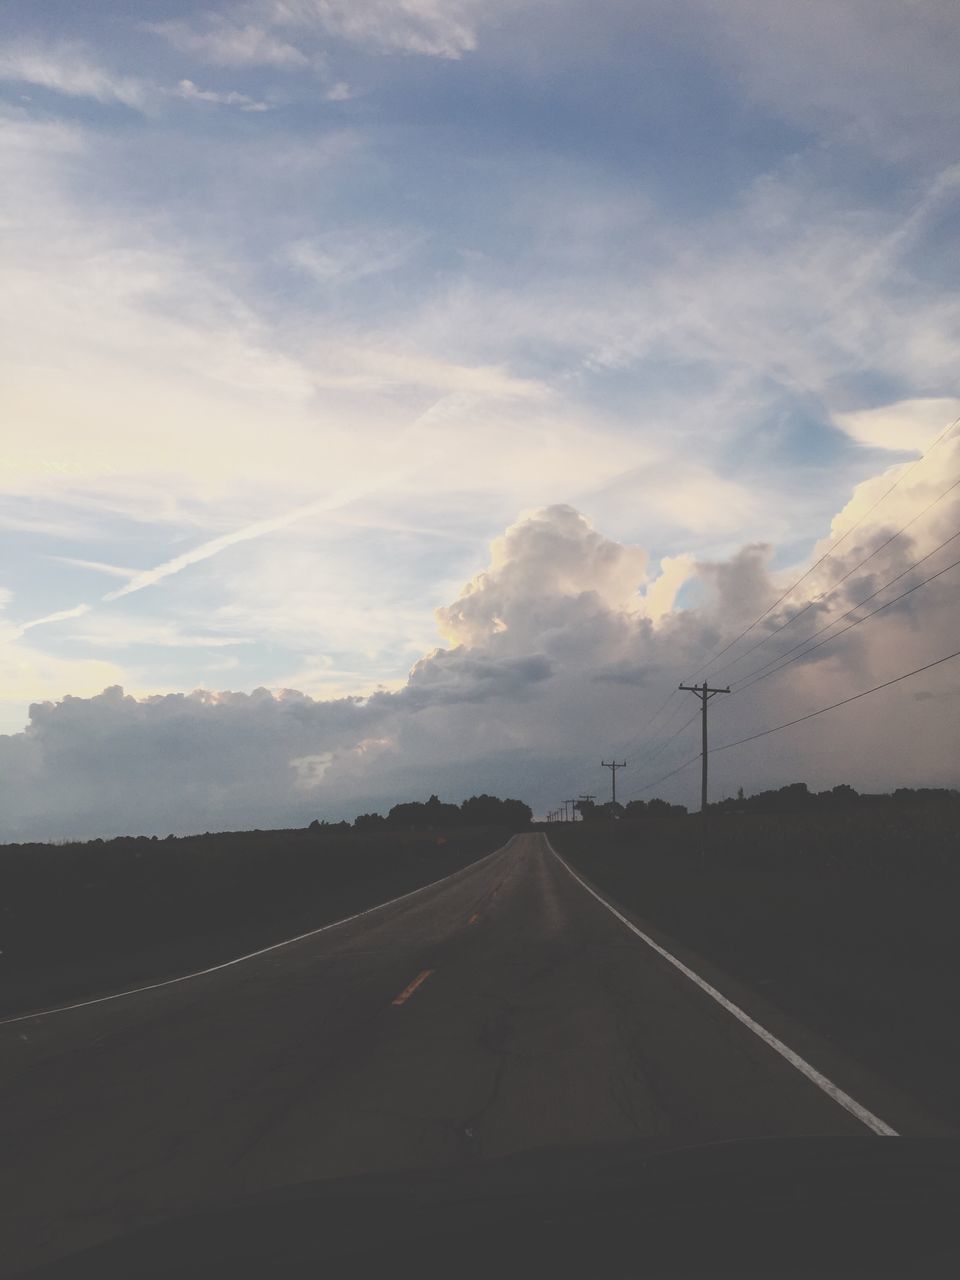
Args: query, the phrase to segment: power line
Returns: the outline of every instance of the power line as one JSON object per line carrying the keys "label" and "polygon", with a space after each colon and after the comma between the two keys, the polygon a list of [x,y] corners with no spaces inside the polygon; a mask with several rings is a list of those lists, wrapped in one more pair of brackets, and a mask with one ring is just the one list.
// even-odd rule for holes
{"label": "power line", "polygon": [[699,752],[666,774],[642,788],[638,789],[638,794],[642,794],[654,788],[688,767],[702,758]]}
{"label": "power line", "polygon": [[[794,650],[789,650],[765,666],[773,666],[772,670],[765,671],[762,667],[752,673],[753,679],[748,675],[734,691],[736,693],[742,692],[770,676],[776,674],[787,666],[800,659],[822,646],[831,642],[862,623],[877,615],[922,587],[960,565],[960,558],[922,580],[834,634],[790,657],[786,656]],[[800,648],[817,635],[835,625],[892,584],[888,583],[869,596],[842,615],[811,635],[793,649]],[[906,570],[899,577],[912,570]],[[953,537],[960,537],[960,532]]]}
{"label": "power line", "polygon": [[914,470],[926,460],[957,424],[960,420],[959,416],[948,424],[923,455],[900,474],[897,478],[859,519],[834,541],[822,555],[789,587],[755,619],[726,645],[710,657],[693,673],[693,677],[701,673],[715,661],[726,653],[786,599],[813,572],[859,527]]}
{"label": "power line", "polygon": [[715,752],[723,751],[780,731],[798,724],[837,708],[848,704],[914,676],[934,668],[960,656],[960,649],[939,659],[866,690],[806,714],[795,719],[715,748]]}
{"label": "power line", "polygon": [[660,716],[676,693],[676,688],[672,688],[667,696],[650,717],[642,731],[633,735],[618,746],[618,751],[625,756],[631,755],[639,748],[643,749],[643,743],[647,744],[643,751],[643,755],[656,740],[658,735],[652,733],[653,727]]}
{"label": "power line", "polygon": [[742,653],[716,670],[713,675],[717,675],[735,665],[789,626],[816,604],[834,591],[860,569],[909,529],[912,525],[953,491],[960,486],[960,479],[957,479],[901,528],[889,537],[827,588],[809,601],[787,620],[769,632]]}
{"label": "power line", "polygon": [[698,709],[690,718],[685,721],[667,738],[660,743],[652,753],[643,762],[645,767],[649,767],[683,731],[692,725],[700,716],[700,711]]}
{"label": "power line", "polygon": [[[693,674],[698,674],[732,647],[771,612],[848,538],[916,468],[924,462],[960,421],[960,415],[946,426],[922,456],[904,471],[856,522],[831,544],[825,553],[798,578],[786,592],[736,637],[710,658]],[[816,604],[831,594],[861,568],[883,551],[935,506],[960,486],[959,478],[925,506],[903,526],[887,538],[826,589],[815,596],[794,614],[738,656],[717,670],[721,672],[740,661],[790,625]],[[786,662],[782,660],[840,622],[929,558],[960,534],[951,537],[841,615],[741,679],[733,692],[741,692],[821,646],[813,645]],[[643,733],[631,739],[629,746],[631,753],[646,738],[652,748],[658,735],[651,735],[651,731],[677,691],[672,689],[650,718]],[[696,714],[678,727],[650,753],[646,749],[644,764],[651,763],[696,719]],[[856,625],[868,619],[941,574],[937,573],[920,583],[821,643],[837,638]]]}
{"label": "power line", "polygon": [[[791,720],[714,748],[714,753],[727,750],[776,733],[863,698],[917,675],[937,667],[960,656],[959,650],[844,699]],[[642,794],[679,773],[701,758],[699,752],[668,773],[639,789],[637,793]]]}
{"label": "power line", "polygon": [[[673,733],[660,747],[648,763],[652,763],[655,758],[662,753],[669,744],[684,730],[693,724],[701,716],[699,709]],[[660,782],[672,776],[693,761],[701,758],[699,753],[683,765],[660,778],[647,786],[641,788],[635,793],[642,794]]]}

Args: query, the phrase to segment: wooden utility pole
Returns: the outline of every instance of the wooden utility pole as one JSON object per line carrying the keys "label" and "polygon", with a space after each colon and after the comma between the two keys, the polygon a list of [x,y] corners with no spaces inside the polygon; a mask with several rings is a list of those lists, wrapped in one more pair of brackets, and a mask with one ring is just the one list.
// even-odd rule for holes
{"label": "wooden utility pole", "polygon": [[569,821],[576,821],[575,808],[576,800],[573,798],[571,799],[564,800],[565,812],[567,804],[570,806],[569,815]]}
{"label": "wooden utility pole", "polygon": [[730,692],[730,687],[713,689],[708,687],[706,680],[700,685],[678,685],[679,690],[694,692],[701,701],[702,719],[702,769],[701,792],[701,812],[706,814],[708,801],[708,733],[707,704],[711,697],[717,694]]}
{"label": "wooden utility pole", "polygon": [[617,770],[626,767],[626,762],[610,762],[602,761],[602,767],[607,767],[611,769],[612,781],[612,804],[616,807],[616,776]]}

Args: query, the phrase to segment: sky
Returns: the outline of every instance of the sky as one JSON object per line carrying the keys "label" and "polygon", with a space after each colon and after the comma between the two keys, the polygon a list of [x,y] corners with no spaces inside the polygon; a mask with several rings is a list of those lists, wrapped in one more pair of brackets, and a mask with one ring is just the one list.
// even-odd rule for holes
{"label": "sky", "polygon": [[[960,473],[960,445],[943,430],[959,415],[960,15],[948,0],[393,0],[51,0],[0,6],[0,537],[0,840],[49,839],[279,825],[345,817],[436,792],[453,801],[481,790],[521,796],[542,814],[568,796],[607,792],[602,759],[627,758],[618,794],[698,803],[696,764],[657,782],[699,750],[693,697],[670,692],[699,669],[734,682],[904,573],[861,614],[952,563],[960,504],[947,488]],[[813,786],[958,785],[960,665],[949,662],[839,710],[714,757],[716,795],[806,780]],[[944,574],[784,671],[710,704],[718,747],[888,680],[958,648],[957,575]],[[757,627],[712,665],[706,661],[763,612]]]}

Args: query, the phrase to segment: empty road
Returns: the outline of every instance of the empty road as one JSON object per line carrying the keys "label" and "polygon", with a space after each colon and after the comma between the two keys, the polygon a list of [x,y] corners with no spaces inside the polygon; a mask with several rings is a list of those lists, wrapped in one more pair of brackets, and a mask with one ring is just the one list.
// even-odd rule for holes
{"label": "empty road", "polygon": [[[539,834],[517,836],[501,851],[410,897],[230,967],[127,997],[0,1024],[0,1200],[4,1274],[9,1275],[152,1219],[227,1197],[327,1176],[454,1164],[550,1145],[644,1139],[663,1147],[751,1135],[864,1134],[864,1124],[634,933],[572,877]],[[781,1022],[769,1028],[898,1131],[924,1126],[907,1103],[804,1033]],[[752,998],[701,966],[697,971],[743,1006]]]}

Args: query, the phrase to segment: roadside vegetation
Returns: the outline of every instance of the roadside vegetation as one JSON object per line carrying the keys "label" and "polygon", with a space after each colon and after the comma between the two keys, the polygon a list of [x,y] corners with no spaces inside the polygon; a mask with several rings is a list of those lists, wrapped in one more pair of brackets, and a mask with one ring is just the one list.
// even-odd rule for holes
{"label": "roadside vegetation", "polygon": [[862,796],[844,787],[816,796],[799,785],[711,806],[707,816],[635,810],[631,816],[549,826],[550,839],[593,884],[655,928],[700,953],[810,1027],[833,1038],[844,1049],[960,1126],[960,1022],[955,1018],[960,970],[960,797],[950,791],[898,792],[891,796]]}
{"label": "roadside vegetation", "polygon": [[215,833],[178,838],[132,837],[71,843],[0,845],[0,1013],[9,1014],[76,1000],[158,980],[218,962],[328,923],[434,881],[500,847],[513,832],[529,825],[530,810],[517,802],[477,796],[462,806],[445,805],[434,797],[424,804],[399,805],[385,818],[333,824],[314,822],[308,829]]}

